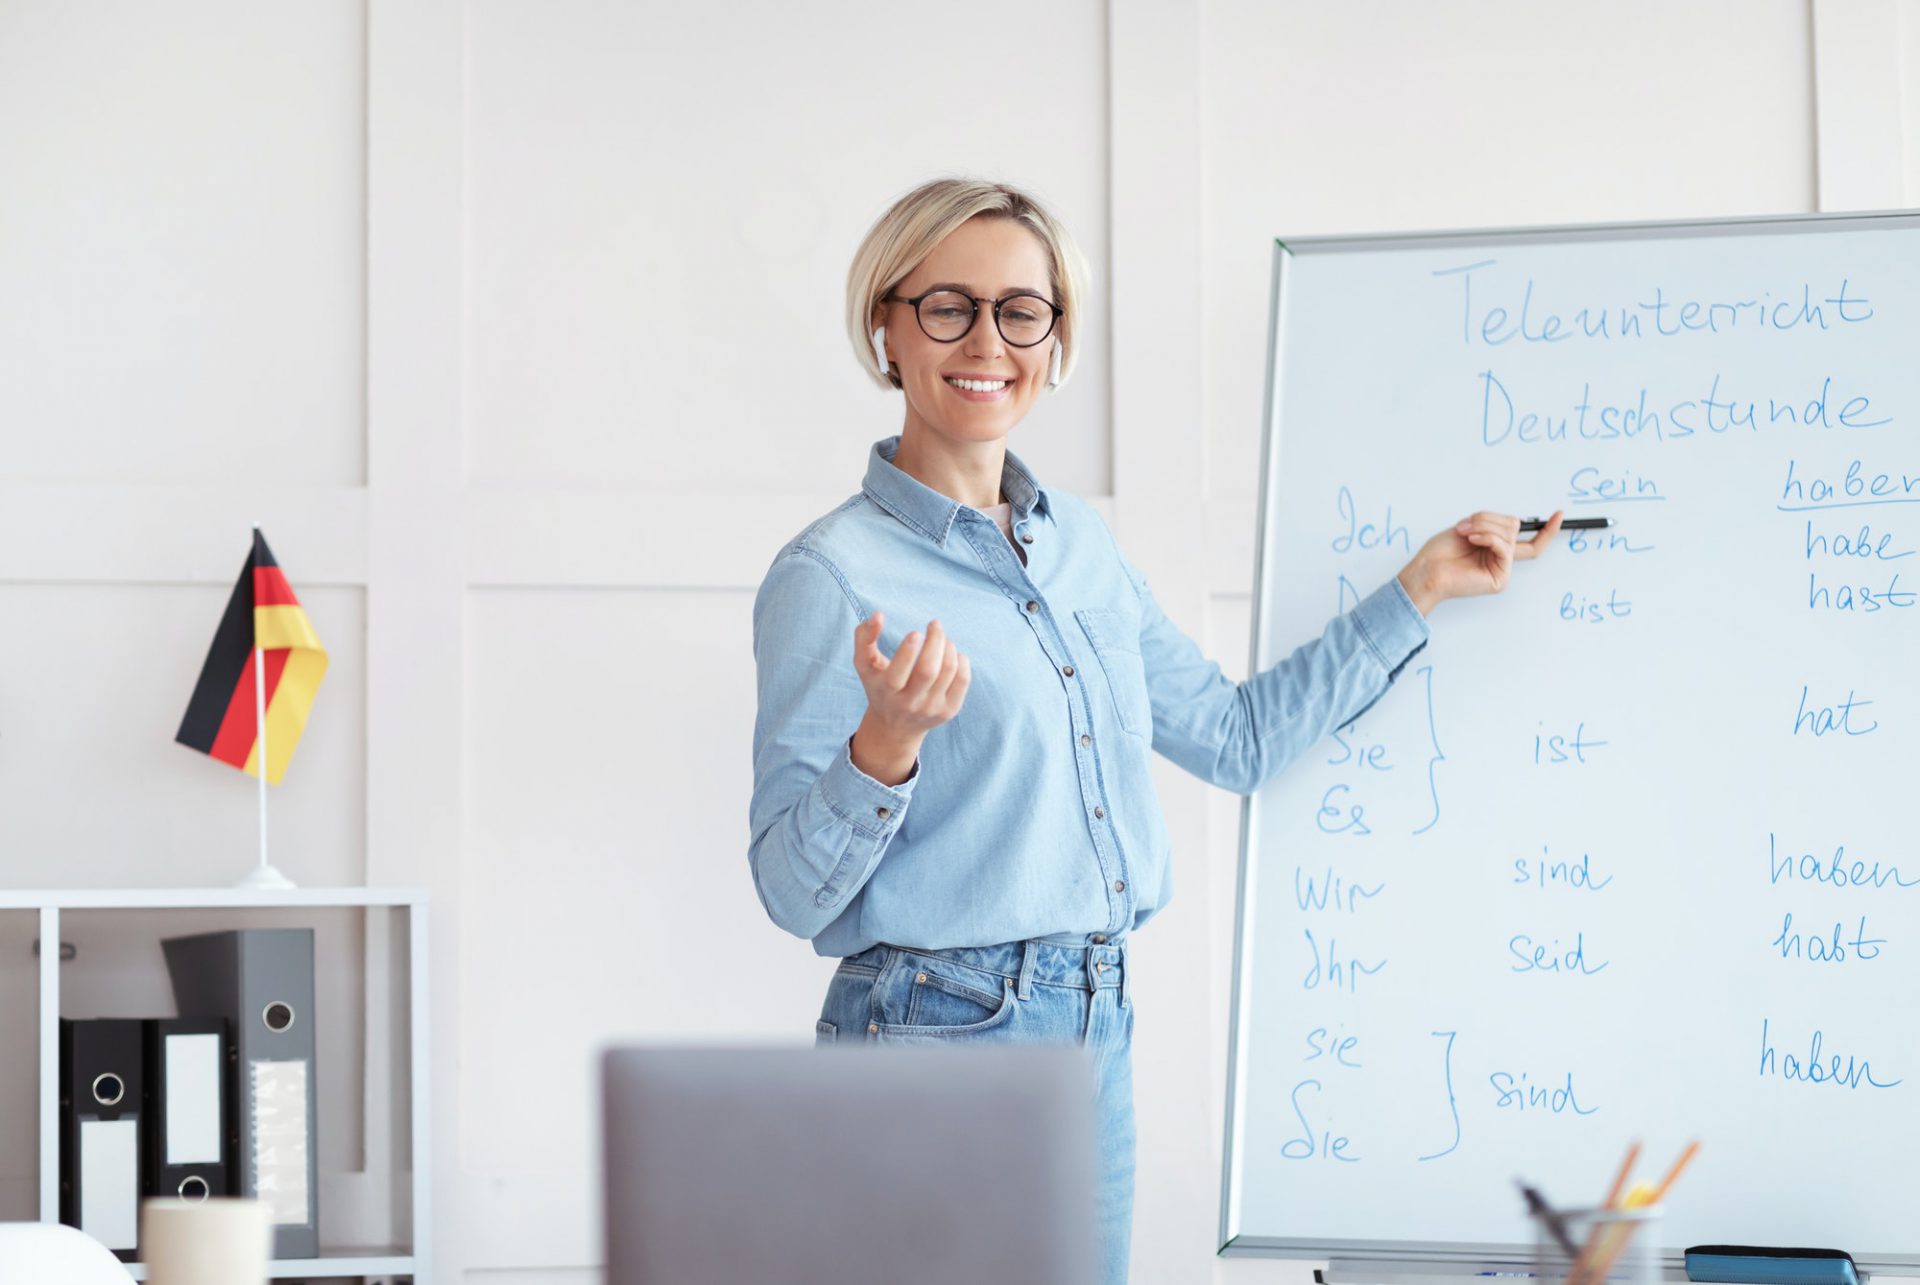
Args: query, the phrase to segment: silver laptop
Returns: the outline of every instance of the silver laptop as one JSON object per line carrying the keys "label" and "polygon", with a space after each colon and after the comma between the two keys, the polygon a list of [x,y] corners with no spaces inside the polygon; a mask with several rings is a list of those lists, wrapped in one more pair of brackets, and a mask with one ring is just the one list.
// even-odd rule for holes
{"label": "silver laptop", "polygon": [[796,1049],[628,1048],[609,1050],[603,1059],[606,1285],[1089,1285],[1094,1280],[1092,1071],[1074,1047],[956,1047]]}

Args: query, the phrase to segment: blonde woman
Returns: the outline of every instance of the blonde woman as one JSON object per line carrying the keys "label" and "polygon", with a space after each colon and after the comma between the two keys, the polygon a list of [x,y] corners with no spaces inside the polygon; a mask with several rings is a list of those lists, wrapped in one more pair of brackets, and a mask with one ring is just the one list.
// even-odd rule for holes
{"label": "blonde woman", "polygon": [[943,178],[904,195],[870,229],[850,268],[846,315],[855,355],[879,387],[902,394],[902,432],[872,446],[861,491],[797,535],[774,559],[756,598],[753,621],[758,690],[749,858],[757,891],[772,920],[839,962],[816,1029],[819,1042],[1073,1042],[1089,1052],[1102,1128],[1100,1235],[1105,1281],[1126,1280],[1134,1173],[1129,936],[1166,904],[1172,890],[1169,844],[1148,766],[1152,750],[1218,786],[1245,794],[1378,699],[1429,636],[1425,617],[1445,598],[1501,591],[1516,560],[1535,557],[1558,532],[1559,515],[1531,542],[1519,542],[1516,518],[1482,511],[1431,538],[1394,578],[1272,669],[1235,684],[1165,615],[1096,512],[1075,496],[1040,483],[1007,446],[1034,402],[1063,388],[1075,367],[1087,281],[1083,259],[1064,227],[1028,194],[999,184]]}

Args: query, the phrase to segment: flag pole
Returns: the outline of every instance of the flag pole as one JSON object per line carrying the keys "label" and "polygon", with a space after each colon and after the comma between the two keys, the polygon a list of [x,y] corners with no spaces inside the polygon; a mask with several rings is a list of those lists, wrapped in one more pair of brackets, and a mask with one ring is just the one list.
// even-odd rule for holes
{"label": "flag pole", "polygon": [[[294,883],[269,863],[267,805],[268,775],[268,739],[264,682],[264,651],[259,645],[256,633],[253,651],[256,705],[256,760],[258,772],[258,798],[260,845],[258,866],[236,883],[240,887],[278,889],[295,887]],[[259,537],[259,527],[256,523],[253,529],[256,550]]]}

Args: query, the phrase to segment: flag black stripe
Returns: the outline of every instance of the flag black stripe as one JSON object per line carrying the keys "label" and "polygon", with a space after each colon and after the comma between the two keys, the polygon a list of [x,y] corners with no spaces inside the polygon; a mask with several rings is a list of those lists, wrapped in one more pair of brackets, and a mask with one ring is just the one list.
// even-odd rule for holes
{"label": "flag black stripe", "polygon": [[254,559],[250,555],[237,581],[215,635],[175,740],[207,754],[211,752],[254,643],[252,576]]}

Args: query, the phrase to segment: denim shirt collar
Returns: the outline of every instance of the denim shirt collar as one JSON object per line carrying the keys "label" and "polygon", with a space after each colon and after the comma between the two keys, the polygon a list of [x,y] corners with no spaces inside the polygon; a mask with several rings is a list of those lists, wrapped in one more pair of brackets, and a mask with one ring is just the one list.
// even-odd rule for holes
{"label": "denim shirt collar", "polygon": [[[901,439],[897,435],[874,443],[863,485],[864,492],[899,521],[942,546],[962,505],[916,480],[892,463]],[[1016,455],[1009,451],[1004,456],[1001,490],[1012,508],[1012,519],[1016,524],[1035,512],[1045,515],[1050,511],[1045,493]]]}

